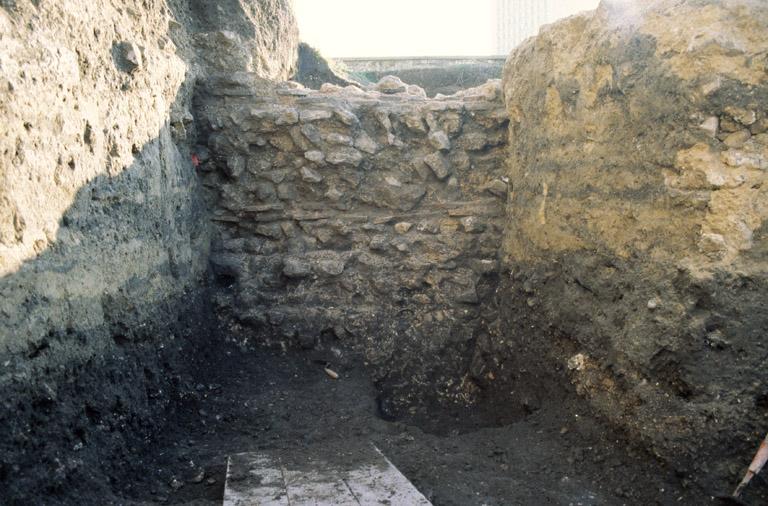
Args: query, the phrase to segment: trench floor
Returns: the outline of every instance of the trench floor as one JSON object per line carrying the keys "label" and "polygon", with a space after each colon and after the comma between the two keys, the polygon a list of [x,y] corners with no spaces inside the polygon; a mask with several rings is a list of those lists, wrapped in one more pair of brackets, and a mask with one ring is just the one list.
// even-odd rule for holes
{"label": "trench floor", "polygon": [[[201,362],[178,415],[153,445],[152,453],[139,463],[146,471],[124,487],[125,504],[221,505],[227,455],[262,450],[310,453],[315,446],[342,445],[346,451],[375,443],[403,474],[436,506],[463,505],[599,505],[718,504],[697,490],[687,488],[675,475],[641,452],[635,450],[589,415],[580,402],[545,406],[522,420],[503,426],[486,426],[467,412],[434,412],[428,424],[421,420],[384,421],[378,414],[376,391],[358,357],[330,356],[317,351],[284,353],[268,350],[243,351],[234,346],[218,348]],[[324,373],[322,362],[329,359],[340,376],[336,381]]]}

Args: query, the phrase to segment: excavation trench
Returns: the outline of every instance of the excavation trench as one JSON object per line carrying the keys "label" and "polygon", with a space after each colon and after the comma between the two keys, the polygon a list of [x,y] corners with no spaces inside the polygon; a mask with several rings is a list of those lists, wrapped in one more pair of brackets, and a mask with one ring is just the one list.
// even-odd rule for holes
{"label": "excavation trench", "polygon": [[[281,0],[157,1],[122,9],[106,2],[0,2],[0,390],[0,504],[220,504],[226,459],[232,453],[265,450],[311,456],[328,446],[351,458],[374,442],[435,505],[490,504],[705,504],[737,483],[764,432],[767,415],[765,362],[768,140],[765,5],[757,0],[614,2],[548,27],[513,51],[501,79],[443,97],[388,77],[371,86],[323,84],[311,90],[292,81],[299,39],[289,4]],[[765,486],[755,480],[744,500],[765,500]]]}
{"label": "excavation trench", "polygon": [[[335,444],[350,460],[374,441],[435,504],[531,504],[546,500],[558,504],[607,504],[651,501],[663,489],[671,503],[698,493],[683,488],[673,471],[653,466],[651,457],[620,433],[610,432],[570,390],[567,372],[553,364],[554,353],[542,344],[520,349],[521,339],[508,333],[526,312],[505,302],[516,286],[499,260],[510,181],[504,176],[509,127],[499,80],[441,99],[429,99],[412,87],[384,91],[325,85],[317,91],[287,83],[274,87],[246,74],[216,77],[200,85],[194,102],[201,141],[193,148],[215,226],[211,260],[216,318],[228,351],[214,350],[199,364],[198,389],[170,437],[172,455],[191,463],[192,471],[168,463],[156,492],[172,501],[221,497],[223,454],[269,448],[288,455],[305,454],[310,460]],[[216,481],[208,486],[188,482],[203,469]],[[184,483],[179,493],[168,493],[167,483]],[[178,433],[193,434],[191,442],[178,441]],[[604,477],[604,461],[618,471]],[[341,375],[331,379],[325,367]]]}

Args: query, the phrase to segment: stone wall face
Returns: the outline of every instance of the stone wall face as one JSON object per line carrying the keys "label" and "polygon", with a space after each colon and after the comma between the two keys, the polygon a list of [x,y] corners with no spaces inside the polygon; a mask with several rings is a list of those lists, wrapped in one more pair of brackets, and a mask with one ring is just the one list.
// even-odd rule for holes
{"label": "stone wall face", "polygon": [[507,293],[504,325],[518,337],[516,354],[554,359],[593,406],[694,479],[706,479],[708,487],[726,489],[742,468],[731,463],[750,454],[764,434],[766,414],[765,328],[768,324],[766,258],[768,139],[767,9],[765,3],[748,1],[605,2],[597,11],[569,19],[548,28],[516,50],[509,59],[504,78],[506,104],[511,118],[508,176],[513,185],[504,242],[505,266],[514,273],[503,286]]}
{"label": "stone wall face", "polygon": [[203,184],[210,189],[218,235],[211,263],[223,283],[232,285],[231,300],[223,301],[245,336],[310,348],[331,346],[337,341],[362,348],[380,387],[393,393],[391,410],[396,411],[426,395],[447,402],[468,400],[474,394],[469,373],[473,350],[497,314],[491,301],[497,281],[497,259],[507,187],[502,171],[507,122],[497,81],[443,100],[428,100],[417,87],[391,94],[325,85],[320,92],[287,85],[268,96],[244,78],[227,86],[212,84],[203,100],[207,125]]}
{"label": "stone wall face", "polygon": [[[151,430],[171,397],[170,379],[195,317],[183,325],[178,323],[185,308],[201,314],[202,282],[208,267],[210,224],[188,148],[188,139],[195,136],[190,94],[196,77],[225,67],[210,64],[216,53],[200,45],[208,36],[228,37],[226,19],[213,26],[190,1],[77,1],[37,2],[19,0],[0,3],[0,362],[0,478],[6,499],[42,487],[73,492],[75,483],[96,491],[107,485],[95,462],[105,454],[112,454],[111,462],[120,461],[120,453]],[[229,15],[238,16],[235,7],[261,13],[248,18],[260,22],[270,19],[282,22],[238,36],[253,43],[250,59],[261,58],[248,68],[266,78],[285,79],[294,65],[297,35],[291,12],[280,2],[229,2]],[[266,37],[276,53],[268,53],[257,42]],[[239,65],[225,53],[218,60]],[[83,449],[73,458],[73,447]]]}

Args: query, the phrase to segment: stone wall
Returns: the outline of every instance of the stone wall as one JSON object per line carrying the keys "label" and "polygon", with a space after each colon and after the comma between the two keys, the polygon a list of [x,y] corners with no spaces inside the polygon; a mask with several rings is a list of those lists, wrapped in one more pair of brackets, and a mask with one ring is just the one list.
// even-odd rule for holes
{"label": "stone wall", "polygon": [[511,54],[504,76],[505,101],[511,118],[509,177],[514,187],[507,214],[504,250],[507,270],[504,326],[518,338],[511,354],[523,368],[567,371],[578,392],[587,398],[595,409],[709,491],[728,490],[766,432],[768,371],[765,367],[768,281],[766,274],[766,241],[768,145],[768,63],[766,59],[768,12],[764,1],[605,2],[595,11],[550,26]]}
{"label": "stone wall", "polygon": [[[219,70],[252,70],[265,78],[284,79],[293,71],[298,36],[291,12],[282,1],[230,1],[215,19],[202,11],[222,2],[73,0],[54,2],[0,1],[0,427],[0,481],[4,499],[25,498],[30,490],[74,495],[80,486],[93,494],[108,493],[106,474],[121,466],[129,447],[140,444],[158,424],[175,388],[172,382],[182,369],[179,352],[186,351],[204,312],[202,284],[208,268],[210,225],[187,144],[195,130],[190,104],[195,78]],[[238,56],[205,43],[213,39],[234,41],[245,49]]]}
{"label": "stone wall", "polygon": [[[421,89],[387,79],[376,92],[326,85],[318,92],[289,83],[270,93],[245,74],[227,83],[211,82],[200,99],[207,124],[202,152],[204,184],[210,191],[217,231],[212,264],[222,284],[231,285],[230,298],[220,304],[232,310],[236,333],[253,340],[314,348],[346,344],[362,349],[380,387],[388,393],[391,414],[428,397],[447,402],[469,400],[475,392],[469,372],[476,343],[486,340],[487,323],[497,320],[492,300],[498,276],[497,261],[507,189],[502,166],[507,125],[498,80],[442,100],[426,99]],[[476,376],[484,374],[477,365]]]}

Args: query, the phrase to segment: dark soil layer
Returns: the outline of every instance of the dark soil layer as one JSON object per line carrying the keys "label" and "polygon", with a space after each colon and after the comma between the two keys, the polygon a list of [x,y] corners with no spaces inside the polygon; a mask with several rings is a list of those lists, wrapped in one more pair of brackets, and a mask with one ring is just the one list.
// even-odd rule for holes
{"label": "dark soil layer", "polygon": [[[95,354],[89,344],[109,337],[98,331],[89,333],[74,331],[59,334],[51,333],[24,357],[11,356],[0,363],[0,377],[4,386],[0,395],[0,505],[101,504],[109,502],[107,498],[144,472],[142,458],[173,417],[180,400],[187,396],[188,385],[194,384],[184,361],[202,345],[196,339],[211,335],[211,317],[202,301],[206,292],[201,291],[182,300],[169,300],[156,307],[158,325],[131,322],[113,329],[115,347]],[[61,359],[63,347],[76,350],[76,359],[57,367],[52,364],[55,359]],[[181,314],[177,321],[167,323],[170,314]]]}
{"label": "dark soil layer", "polygon": [[[198,366],[199,375],[179,413],[146,456],[127,465],[132,474],[124,476],[121,504],[221,504],[227,454],[265,449],[310,456],[320,446],[341,445],[351,453],[374,442],[435,505],[579,505],[718,504],[717,500],[699,489],[689,487],[647,455],[630,447],[620,435],[614,434],[587,413],[579,401],[547,404],[521,421],[494,428],[460,412],[434,411],[431,424],[405,420],[390,423],[379,417],[377,393],[358,357],[327,351],[281,353],[263,350],[245,352],[231,344],[211,351]],[[335,381],[324,375],[322,362],[329,361],[342,377]]]}

